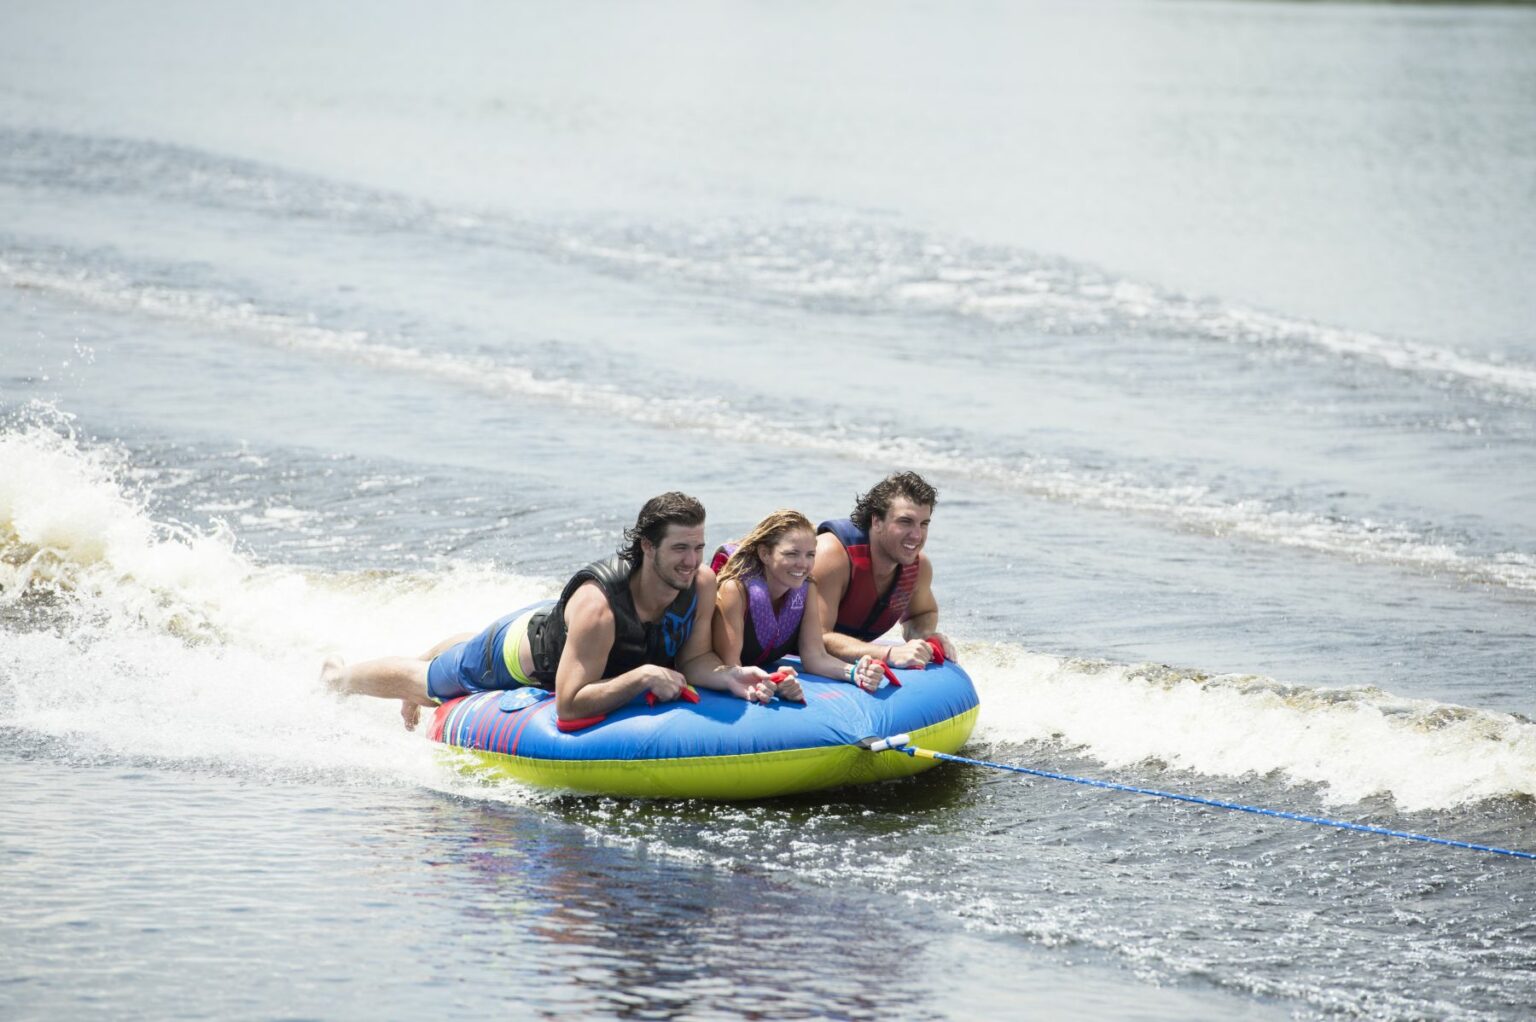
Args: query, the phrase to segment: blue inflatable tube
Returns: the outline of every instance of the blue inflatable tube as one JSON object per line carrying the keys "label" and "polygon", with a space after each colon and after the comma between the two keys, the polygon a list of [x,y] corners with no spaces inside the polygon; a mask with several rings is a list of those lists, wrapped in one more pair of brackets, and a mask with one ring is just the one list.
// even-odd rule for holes
{"label": "blue inflatable tube", "polygon": [[765,705],[702,689],[699,703],[674,702],[649,708],[640,698],[587,729],[566,733],[556,728],[553,695],[531,688],[473,694],[444,704],[435,713],[429,736],[458,750],[465,766],[540,787],[616,796],[728,800],[755,799],[908,776],[932,767],[934,760],[871,753],[856,747],[859,740],[908,732],[914,745],[954,754],[971,735],[979,707],[972,681],[960,665],[950,662],[920,670],[896,670],[901,686],[886,686],[871,695],[848,683],[801,673],[805,704],[777,700]]}

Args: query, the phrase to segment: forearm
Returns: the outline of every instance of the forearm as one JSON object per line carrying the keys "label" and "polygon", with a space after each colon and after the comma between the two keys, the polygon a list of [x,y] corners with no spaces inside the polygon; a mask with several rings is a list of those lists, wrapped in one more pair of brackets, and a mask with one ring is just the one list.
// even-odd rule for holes
{"label": "forearm", "polygon": [[851,661],[846,661],[823,650],[815,652],[801,651],[801,662],[806,671],[819,676],[839,681],[849,681],[849,670],[852,665]]}
{"label": "forearm", "polygon": [[737,675],[737,669],[727,665],[712,651],[707,651],[683,664],[679,669],[689,683],[696,688],[703,688],[718,691],[730,691],[729,680]]}
{"label": "forearm", "polygon": [[823,634],[823,641],[828,653],[846,663],[852,663],[864,656],[872,656],[883,660],[883,653],[890,647],[866,642],[845,634],[834,632],[828,632]]}
{"label": "forearm", "polygon": [[590,682],[567,694],[559,694],[557,684],[557,711],[559,716],[566,719],[575,719],[604,714],[629,702],[646,689],[645,680],[638,668],[613,678]]}
{"label": "forearm", "polygon": [[908,641],[925,638],[935,633],[938,629],[938,612],[937,609],[910,617],[902,622],[903,637]]}

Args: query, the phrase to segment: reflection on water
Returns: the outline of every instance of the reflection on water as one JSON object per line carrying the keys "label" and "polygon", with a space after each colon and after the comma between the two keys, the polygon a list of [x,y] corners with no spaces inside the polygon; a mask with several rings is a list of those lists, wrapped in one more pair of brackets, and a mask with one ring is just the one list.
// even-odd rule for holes
{"label": "reflection on water", "polygon": [[[1118,1014],[1151,1003],[1163,1016],[1268,1017],[1271,1010],[1197,990],[1152,990],[1104,964],[953,930],[911,900],[872,893],[866,885],[807,882],[795,857],[769,841],[761,855],[724,856],[670,842],[660,830],[607,840],[585,824],[632,807],[571,799],[519,806],[391,789],[272,784],[107,765],[73,767],[8,757],[0,782],[10,821],[0,838],[6,875],[0,905],[8,924],[0,941],[11,975],[0,994],[8,1018],[52,1015],[162,1016],[193,1004],[198,1016],[336,1016],[500,1013],[509,1017],[700,1018],[959,1018],[1020,1005],[1053,1013],[1084,1003]],[[901,842],[924,840],[875,810],[892,799],[938,809],[954,784],[895,784],[869,804],[836,804],[831,810],[874,824],[856,845],[866,864],[889,858]],[[817,814],[812,802],[743,808],[741,815],[792,833]],[[737,828],[708,807],[653,807],[636,814],[688,828]]]}

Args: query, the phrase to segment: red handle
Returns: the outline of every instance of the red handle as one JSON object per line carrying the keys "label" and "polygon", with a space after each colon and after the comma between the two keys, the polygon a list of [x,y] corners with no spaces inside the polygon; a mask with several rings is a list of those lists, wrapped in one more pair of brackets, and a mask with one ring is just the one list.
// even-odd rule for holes
{"label": "red handle", "polygon": [[559,731],[566,733],[581,730],[601,722],[606,718],[606,713],[592,716],[567,720],[563,718],[556,717],[556,724]]}
{"label": "red handle", "polygon": [[[790,672],[781,668],[769,675],[768,680],[776,684],[780,683],[792,676]],[[797,701],[804,703],[806,702],[803,692]]]}
{"label": "red handle", "polygon": [[[700,703],[700,696],[696,689],[685,683],[680,690],[678,698],[684,701],[695,704]],[[657,704],[657,698],[654,692],[648,690],[645,694],[645,700],[648,706],[653,707]]]}
{"label": "red handle", "polygon": [[933,654],[931,663],[935,665],[942,665],[947,661],[942,642],[936,638],[930,636],[925,640],[930,647]]}

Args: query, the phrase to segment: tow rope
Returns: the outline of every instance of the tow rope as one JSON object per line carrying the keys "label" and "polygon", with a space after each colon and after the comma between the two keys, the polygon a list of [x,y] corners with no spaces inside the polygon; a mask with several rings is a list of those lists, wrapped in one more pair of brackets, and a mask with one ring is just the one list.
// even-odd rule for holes
{"label": "tow rope", "polygon": [[857,746],[871,752],[893,751],[916,757],[959,763],[1068,782],[1104,789],[1120,791],[1359,832],[1531,860],[1536,860],[1536,853],[1521,851],[1291,812],[1113,782],[1073,776],[1067,774],[964,757],[913,746],[908,734],[899,734],[882,739],[868,738],[858,741]]}

